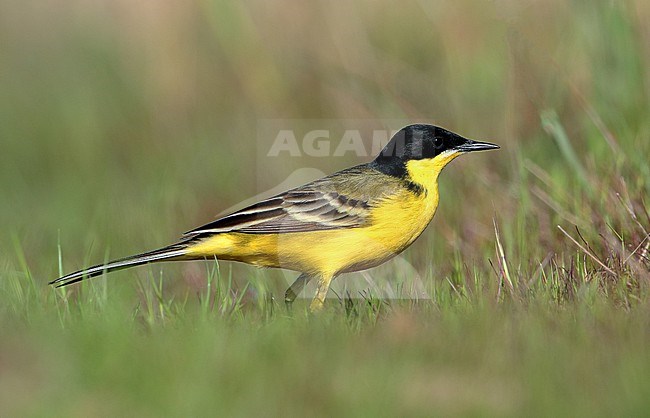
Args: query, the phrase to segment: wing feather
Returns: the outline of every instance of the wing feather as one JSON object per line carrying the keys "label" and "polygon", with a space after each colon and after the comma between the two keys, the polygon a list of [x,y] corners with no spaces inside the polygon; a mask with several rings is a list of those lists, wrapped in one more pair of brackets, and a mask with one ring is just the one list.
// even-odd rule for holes
{"label": "wing feather", "polygon": [[[226,216],[186,233],[185,236],[191,238],[206,234],[237,232],[252,234],[300,232],[360,227],[368,224],[371,208],[380,200],[395,191],[395,185],[386,181],[385,176],[380,179],[384,181],[383,186],[378,186],[378,181],[368,182],[368,177],[374,175],[366,170],[354,168],[333,175],[262,201]],[[371,190],[363,190],[369,183],[375,187]]]}

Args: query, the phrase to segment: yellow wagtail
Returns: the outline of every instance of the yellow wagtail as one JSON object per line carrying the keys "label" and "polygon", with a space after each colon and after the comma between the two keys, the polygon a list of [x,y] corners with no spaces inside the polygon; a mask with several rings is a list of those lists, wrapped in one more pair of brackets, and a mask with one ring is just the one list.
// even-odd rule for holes
{"label": "yellow wagtail", "polygon": [[438,178],[441,170],[462,153],[500,148],[494,144],[470,140],[440,127],[423,124],[413,124],[403,128],[394,135],[377,158],[372,162],[352,167],[262,201],[186,233],[179,242],[163,248],[98,265],[63,276],[49,283],[64,286],[111,271],[159,261],[194,260],[214,258],[248,263],[256,266],[284,268],[302,273],[286,292],[285,300],[291,303],[311,278],[317,278],[317,290],[309,308],[313,311],[321,309],[331,282],[339,274],[367,269],[379,265],[405,250],[423,231],[434,216],[439,201]]}

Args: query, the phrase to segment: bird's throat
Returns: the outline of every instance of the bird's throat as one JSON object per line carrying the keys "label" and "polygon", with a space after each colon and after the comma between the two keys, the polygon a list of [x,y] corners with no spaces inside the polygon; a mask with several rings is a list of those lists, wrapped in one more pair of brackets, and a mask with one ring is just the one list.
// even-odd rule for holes
{"label": "bird's throat", "polygon": [[444,152],[431,159],[411,160],[406,163],[406,169],[409,180],[414,183],[419,185],[426,190],[437,190],[438,180],[439,175],[443,168],[462,153],[455,151],[450,152]]}

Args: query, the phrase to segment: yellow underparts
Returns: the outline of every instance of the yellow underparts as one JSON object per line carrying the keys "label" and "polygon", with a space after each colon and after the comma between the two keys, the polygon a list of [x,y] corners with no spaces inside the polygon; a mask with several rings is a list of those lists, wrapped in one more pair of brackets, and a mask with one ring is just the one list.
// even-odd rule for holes
{"label": "yellow underparts", "polygon": [[360,270],[379,265],[406,249],[424,230],[434,216],[438,203],[438,175],[442,169],[460,153],[447,153],[432,159],[407,162],[407,170],[412,181],[423,187],[423,192],[417,193],[407,188],[392,196],[388,196],[372,210],[369,225],[364,227],[307,232],[275,234],[246,234],[234,232],[217,234],[188,248],[188,257],[204,257],[238,261],[265,267],[280,267],[329,278],[339,273]]}

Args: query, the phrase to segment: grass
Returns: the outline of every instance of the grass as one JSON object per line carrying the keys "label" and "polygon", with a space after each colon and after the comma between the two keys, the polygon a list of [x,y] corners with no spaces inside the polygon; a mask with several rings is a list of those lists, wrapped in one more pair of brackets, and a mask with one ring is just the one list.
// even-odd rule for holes
{"label": "grass", "polygon": [[[12,2],[0,4],[0,190],[3,233],[0,237],[0,406],[1,416],[77,416],[330,415],[379,416],[484,415],[639,416],[650,408],[650,229],[649,96],[647,5],[639,0],[598,5],[559,1],[530,4],[468,2],[451,6],[407,2],[397,10],[361,0],[350,5],[297,4],[281,13],[261,3],[230,5],[211,0],[177,5],[107,6],[43,3],[38,9]],[[371,280],[391,286],[389,297],[369,288],[363,275],[343,276],[322,315],[308,316],[306,298],[287,311],[281,297],[292,275],[223,262],[169,263],[120,272],[57,291],[45,284],[62,272],[169,243],[176,236],[242,200],[276,186],[304,166],[331,172],[368,159],[351,154],[328,158],[266,157],[277,126],[330,130],[333,150],[344,129],[360,129],[364,134],[410,120],[436,122],[468,136],[500,143],[502,151],[462,157],[441,175],[441,206],[430,228],[398,259],[370,272]],[[406,296],[412,285],[421,283],[428,298],[413,301]],[[347,298],[343,285],[365,291]]]}

